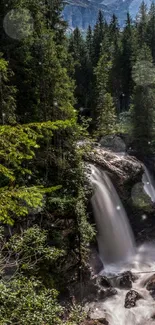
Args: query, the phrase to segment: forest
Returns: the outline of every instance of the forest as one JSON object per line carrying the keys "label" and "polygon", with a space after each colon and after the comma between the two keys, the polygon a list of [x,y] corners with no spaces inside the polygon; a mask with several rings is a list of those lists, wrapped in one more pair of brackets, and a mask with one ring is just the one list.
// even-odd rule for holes
{"label": "forest", "polygon": [[64,2],[60,0],[0,0],[0,249],[0,325],[87,325],[102,324],[87,322],[87,315],[81,307],[80,300],[76,300],[70,289],[78,283],[80,287],[90,273],[88,262],[91,245],[96,244],[96,229],[90,206],[90,199],[92,195],[92,189],[86,177],[86,162],[92,150],[92,144],[97,143],[104,137],[118,135],[124,142],[127,137],[127,152],[144,162],[146,158],[153,159],[155,154],[155,4],[148,10],[143,1],[135,22],[128,12],[124,27],[120,29],[116,15],[113,15],[109,24],[100,10],[94,29],[90,27],[85,33],[77,28],[69,33],[67,29],[67,24],[62,17]]}

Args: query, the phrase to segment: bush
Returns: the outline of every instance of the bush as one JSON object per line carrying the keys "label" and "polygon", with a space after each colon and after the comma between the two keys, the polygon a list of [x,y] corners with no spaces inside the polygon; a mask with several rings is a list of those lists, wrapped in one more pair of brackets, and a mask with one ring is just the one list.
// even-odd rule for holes
{"label": "bush", "polygon": [[8,283],[1,281],[0,284],[0,304],[1,308],[0,319],[0,324],[3,325],[15,324],[26,325],[56,325],[61,324],[61,316],[64,310],[60,306],[57,301],[57,296],[58,294],[56,290],[50,290],[43,287],[39,281],[32,278],[28,279],[24,277],[22,277],[13,280]]}

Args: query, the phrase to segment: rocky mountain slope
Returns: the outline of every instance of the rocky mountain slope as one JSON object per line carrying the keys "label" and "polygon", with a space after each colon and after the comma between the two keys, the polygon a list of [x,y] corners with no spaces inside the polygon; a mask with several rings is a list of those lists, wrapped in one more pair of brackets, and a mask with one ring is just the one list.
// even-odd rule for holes
{"label": "rocky mountain slope", "polygon": [[[85,30],[88,26],[89,25],[93,26],[95,24],[98,11],[101,9],[103,12],[108,22],[114,12],[117,16],[119,20],[120,26],[123,26],[126,18],[126,13],[129,11],[133,19],[135,18],[142,1],[143,0],[65,0],[66,3],[64,11],[64,16],[65,20],[67,20],[71,29],[77,27],[77,26],[81,29]],[[144,0],[147,5],[149,8],[152,1],[150,0]]]}

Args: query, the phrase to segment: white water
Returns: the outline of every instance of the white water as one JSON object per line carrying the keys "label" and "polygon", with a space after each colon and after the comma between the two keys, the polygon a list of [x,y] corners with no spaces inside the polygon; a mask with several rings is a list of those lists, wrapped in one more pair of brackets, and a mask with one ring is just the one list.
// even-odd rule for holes
{"label": "white water", "polygon": [[[138,300],[135,307],[128,309],[124,307],[126,293],[130,290],[124,290],[117,287],[119,278],[114,278],[113,283],[117,290],[118,294],[104,301],[95,302],[90,308],[94,308],[94,314],[95,318],[101,317],[105,318],[109,321],[109,325],[155,325],[155,318],[154,321],[151,317],[155,315],[155,302],[146,288],[146,284],[149,279],[155,272],[155,246],[146,244],[138,248],[137,252],[133,258],[132,264],[123,264],[118,266],[116,265],[112,267],[107,266],[105,270],[102,271],[102,274],[107,276],[110,278],[125,271],[130,270],[133,274],[137,274],[138,278],[133,284],[132,290],[135,290],[142,295],[143,299]],[[138,273],[143,272],[145,273]]]}
{"label": "white water", "polygon": [[146,167],[145,165],[144,168],[145,173],[143,174],[142,181],[144,185],[144,189],[147,195],[151,198],[152,202],[155,202],[155,186],[153,178],[151,174],[147,168]]}
{"label": "white water", "polygon": [[97,239],[100,257],[104,265],[107,264],[116,263],[127,260],[135,253],[135,247],[134,238],[127,218],[126,213],[115,189],[110,179],[106,173],[98,169],[94,166],[91,166],[92,170],[92,174],[91,179],[93,184],[95,188],[95,192],[92,198],[92,204],[94,212],[98,233]]}
{"label": "white water", "polygon": [[[92,174],[91,179],[95,189],[95,193],[92,199],[92,203],[98,231],[98,244],[100,257],[104,265],[104,269],[102,273],[110,278],[123,272],[129,270],[133,273],[138,275],[138,279],[133,284],[132,288],[142,295],[143,299],[138,300],[135,307],[128,309],[124,308],[125,298],[128,290],[117,288],[118,282],[119,277],[113,279],[113,284],[117,289],[118,294],[104,301],[95,302],[90,304],[90,309],[93,310],[94,316],[93,318],[106,318],[110,325],[155,325],[155,319],[153,320],[152,316],[155,315],[155,302],[148,291],[146,289],[146,283],[151,276],[155,273],[155,245],[151,244],[145,244],[136,249],[131,229],[124,209],[113,185],[107,174],[92,166]],[[147,169],[145,169],[145,176],[143,176],[143,181],[147,194],[151,197],[152,201],[155,199],[155,191]]]}

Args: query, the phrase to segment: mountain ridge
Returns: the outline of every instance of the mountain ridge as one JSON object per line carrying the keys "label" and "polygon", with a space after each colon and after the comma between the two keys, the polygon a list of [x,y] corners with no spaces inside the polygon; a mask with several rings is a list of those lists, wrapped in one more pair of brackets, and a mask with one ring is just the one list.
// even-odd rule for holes
{"label": "mountain ridge", "polygon": [[[64,18],[69,24],[69,28],[74,29],[76,26],[83,30],[87,29],[89,25],[94,26],[96,21],[97,15],[99,10],[102,10],[107,21],[109,22],[111,18],[112,14],[116,14],[118,18],[120,26],[123,26],[125,21],[127,12],[130,12],[132,18],[135,19],[137,13],[142,2],[142,0],[65,0],[65,6],[63,14]],[[145,0],[146,6],[150,7],[152,0]]]}

